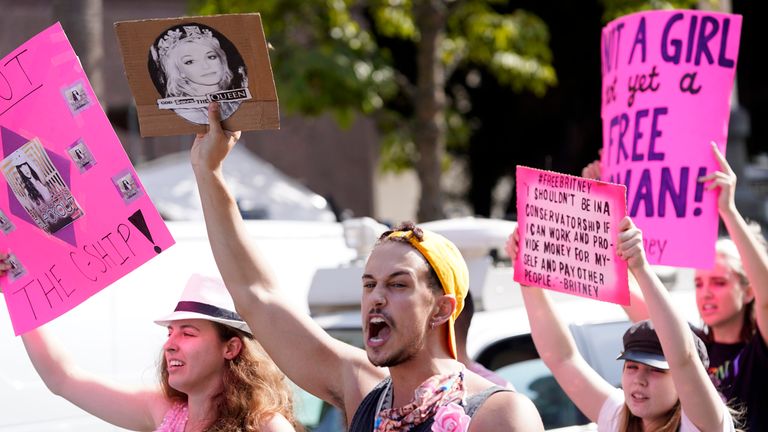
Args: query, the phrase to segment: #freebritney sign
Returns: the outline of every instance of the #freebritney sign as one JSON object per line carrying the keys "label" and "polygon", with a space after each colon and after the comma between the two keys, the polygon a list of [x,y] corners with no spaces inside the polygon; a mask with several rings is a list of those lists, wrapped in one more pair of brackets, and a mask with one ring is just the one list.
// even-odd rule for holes
{"label": "#freebritney sign", "polygon": [[619,222],[626,216],[625,186],[617,185],[553,172],[518,166],[516,170],[516,181],[519,245],[519,250],[514,267],[514,280],[523,285],[536,286],[583,297],[625,305],[629,304],[627,263],[616,255]]}
{"label": "#freebritney sign", "polygon": [[8,55],[0,62],[0,173],[0,250],[10,251],[9,264],[11,268],[0,282],[15,333],[22,334],[61,315],[171,246],[174,242],[166,226],[145,192],[123,148],[98,102],[77,57],[58,22],[37,35]]}

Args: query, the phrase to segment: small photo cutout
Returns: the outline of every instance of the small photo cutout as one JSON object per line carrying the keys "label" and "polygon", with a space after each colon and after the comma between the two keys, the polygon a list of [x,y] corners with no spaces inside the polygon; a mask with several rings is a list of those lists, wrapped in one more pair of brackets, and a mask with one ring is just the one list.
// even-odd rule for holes
{"label": "small photo cutout", "polygon": [[91,105],[90,97],[84,87],[83,82],[76,82],[71,86],[63,89],[62,93],[68,104],[72,113],[76,114]]}
{"label": "small photo cutout", "polygon": [[69,155],[74,163],[78,168],[81,174],[95,165],[96,161],[88,148],[82,139],[79,139],[69,147],[67,149]]}
{"label": "small photo cutout", "polygon": [[10,267],[7,273],[10,283],[24,276],[27,272],[26,270],[16,256],[12,253],[10,253],[6,262]]}
{"label": "small photo cutout", "polygon": [[7,235],[13,231],[14,231],[15,227],[15,226],[10,220],[5,213],[1,210],[0,211],[0,231]]}
{"label": "small photo cutout", "polygon": [[126,204],[130,203],[137,199],[141,194],[141,190],[138,185],[138,183],[130,170],[125,170],[112,178],[113,183],[117,189]]}

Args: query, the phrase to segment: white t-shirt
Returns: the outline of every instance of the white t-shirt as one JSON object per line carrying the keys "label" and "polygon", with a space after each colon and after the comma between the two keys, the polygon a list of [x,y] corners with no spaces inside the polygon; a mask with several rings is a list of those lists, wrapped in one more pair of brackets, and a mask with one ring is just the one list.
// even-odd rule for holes
{"label": "white t-shirt", "polygon": [[[599,432],[615,432],[619,430],[619,420],[622,409],[625,403],[625,397],[622,389],[616,389],[606,400],[601,408],[597,423]],[[700,432],[700,430],[691,422],[683,410],[681,418],[681,423],[679,432]],[[723,432],[734,432],[735,429],[732,418],[725,405],[723,405],[724,413]]]}

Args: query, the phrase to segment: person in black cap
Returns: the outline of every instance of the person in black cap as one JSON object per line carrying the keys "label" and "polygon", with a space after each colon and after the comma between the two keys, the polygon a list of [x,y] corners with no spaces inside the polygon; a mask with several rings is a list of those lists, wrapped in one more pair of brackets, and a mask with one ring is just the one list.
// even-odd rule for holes
{"label": "person in black cap", "polygon": [[[174,312],[154,322],[167,328],[168,334],[159,368],[160,384],[147,388],[132,388],[120,385],[77,368],[44,330],[36,329],[22,335],[22,340],[34,367],[48,388],[53,392],[93,415],[118,427],[133,430],[153,430],[157,432],[187,432],[198,431],[237,432],[254,430],[276,432],[295,431],[296,422],[293,415],[292,393],[284,376],[254,339],[250,328],[236,312],[231,298],[220,280],[193,274],[188,283]],[[7,260],[0,255],[0,276],[7,270]]]}
{"label": "person in black cap", "polygon": [[[716,144],[712,141],[711,150],[721,169],[709,173],[697,180],[706,184],[706,189],[717,191],[717,204],[720,217],[731,238],[720,238],[715,245],[716,255],[715,262],[711,269],[697,269],[695,274],[696,302],[704,328],[699,332],[710,356],[709,375],[726,400],[745,409],[745,426],[748,431],[768,431],[768,413],[764,388],[768,387],[768,291],[768,253],[766,249],[765,238],[758,224],[747,222],[736,207],[735,200],[737,177]],[[635,320],[647,318],[647,312],[643,312],[643,298],[632,301],[630,319]],[[601,172],[599,160],[588,165],[582,172],[583,177],[599,179]]]}
{"label": "person in black cap", "polygon": [[[616,389],[590,367],[579,353],[572,336],[555,311],[544,289],[521,287],[534,342],[541,357],[567,395],[590,420],[597,423],[599,431],[618,432],[641,431],[720,432],[735,431],[734,423],[728,408],[723,402],[706,372],[708,361],[705,347],[672,305],[667,292],[646,259],[640,230],[636,228],[628,216],[621,221],[617,255],[626,262],[644,295],[651,321],[642,321],[632,326],[623,336],[624,349],[618,358],[624,360],[621,382],[622,389]],[[519,236],[516,228],[507,244],[507,251],[513,263],[517,255]]]}

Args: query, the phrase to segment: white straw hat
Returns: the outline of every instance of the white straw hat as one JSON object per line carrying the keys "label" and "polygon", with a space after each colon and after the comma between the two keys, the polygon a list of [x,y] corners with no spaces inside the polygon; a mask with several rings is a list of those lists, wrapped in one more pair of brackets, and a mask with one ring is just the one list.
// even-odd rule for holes
{"label": "white straw hat", "polygon": [[251,330],[245,322],[235,311],[234,303],[225,286],[221,280],[193,273],[186,285],[174,312],[154,322],[164,327],[173,321],[192,319],[203,319],[224,324],[252,335]]}

